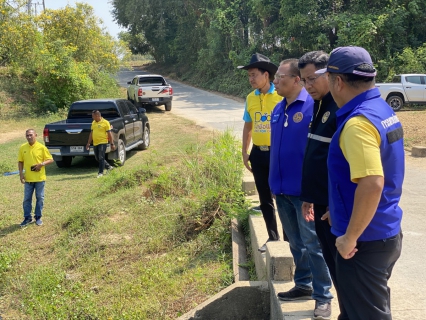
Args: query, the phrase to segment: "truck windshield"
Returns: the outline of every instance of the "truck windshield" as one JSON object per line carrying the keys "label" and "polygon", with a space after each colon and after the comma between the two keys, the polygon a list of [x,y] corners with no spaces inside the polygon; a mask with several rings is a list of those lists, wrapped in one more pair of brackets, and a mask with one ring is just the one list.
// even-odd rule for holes
{"label": "truck windshield", "polygon": [[139,84],[148,85],[165,85],[164,80],[162,77],[142,77],[140,78],[139,79]]}
{"label": "truck windshield", "polygon": [[70,110],[68,115],[68,119],[82,119],[87,118],[92,119],[92,110],[100,110],[102,117],[109,119],[120,117],[118,113],[117,108],[114,103],[110,102],[89,102],[87,103],[78,103],[71,105]]}

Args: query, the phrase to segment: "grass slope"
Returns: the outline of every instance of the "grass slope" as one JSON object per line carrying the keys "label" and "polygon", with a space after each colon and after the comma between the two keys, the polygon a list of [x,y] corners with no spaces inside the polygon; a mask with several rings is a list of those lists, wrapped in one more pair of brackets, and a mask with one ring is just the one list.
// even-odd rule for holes
{"label": "grass slope", "polygon": [[[75,158],[71,168],[59,169],[53,164],[47,167],[47,176],[43,227],[33,225],[21,230],[23,188],[17,176],[0,176],[0,238],[0,315],[5,319],[174,319],[230,284],[232,279],[229,221],[232,216],[243,213],[246,207],[243,194],[239,190],[242,168],[237,144],[229,134],[219,134],[201,130],[191,122],[168,113],[154,111],[148,114],[151,124],[151,146],[147,151],[130,152],[125,166],[116,169],[102,179],[96,179],[97,165],[93,159]],[[21,137],[11,137],[1,144],[2,150],[0,168],[16,170],[17,152],[24,140],[24,128],[34,127],[41,137],[44,123],[54,120],[55,116],[48,118],[24,118],[18,122],[9,121],[7,126],[23,132]]]}

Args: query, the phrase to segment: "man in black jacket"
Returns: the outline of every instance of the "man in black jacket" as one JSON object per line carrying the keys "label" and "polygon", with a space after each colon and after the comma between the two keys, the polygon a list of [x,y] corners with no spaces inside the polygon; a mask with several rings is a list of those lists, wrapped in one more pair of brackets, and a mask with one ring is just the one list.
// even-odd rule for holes
{"label": "man in black jacket", "polygon": [[[300,200],[303,201],[302,208],[302,212],[306,221],[315,221],[315,227],[317,235],[322,247],[323,256],[329,269],[332,280],[339,298],[338,284],[336,282],[335,257],[337,250],[335,243],[336,238],[331,232],[331,228],[326,213],[328,210],[328,175],[327,160],[329,147],[331,139],[336,129],[336,118],[335,114],[338,108],[330,93],[327,78],[323,75],[316,75],[315,71],[326,67],[329,59],[329,55],[322,51],[314,51],[305,54],[299,60],[298,66],[301,74],[301,79],[300,84],[304,86],[308,92],[315,101],[313,115],[310,126],[303,164],[302,184]],[[322,319],[329,319],[329,311],[332,308],[328,305],[315,310],[315,318]],[[338,320],[349,319],[341,303],[339,301],[340,312]]]}

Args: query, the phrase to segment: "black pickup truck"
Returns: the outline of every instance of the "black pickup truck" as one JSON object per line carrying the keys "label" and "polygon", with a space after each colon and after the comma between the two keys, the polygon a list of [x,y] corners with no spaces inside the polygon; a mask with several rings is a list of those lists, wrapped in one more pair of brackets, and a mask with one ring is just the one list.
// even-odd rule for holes
{"label": "black pickup truck", "polygon": [[111,151],[109,144],[106,151],[108,160],[118,159],[120,165],[124,165],[126,158],[126,152],[135,148],[142,150],[147,149],[150,143],[150,125],[144,108],[137,109],[132,103],[124,99],[98,99],[94,100],[89,100],[79,101],[72,103],[69,109],[67,119],[60,121],[46,124],[43,133],[43,139],[59,168],[71,166],[72,158],[76,156],[94,156],[93,145],[86,151],[86,146],[91,129],[92,119],[92,110],[100,110],[102,117],[110,122],[112,135],[114,143],[117,147],[115,151]]}

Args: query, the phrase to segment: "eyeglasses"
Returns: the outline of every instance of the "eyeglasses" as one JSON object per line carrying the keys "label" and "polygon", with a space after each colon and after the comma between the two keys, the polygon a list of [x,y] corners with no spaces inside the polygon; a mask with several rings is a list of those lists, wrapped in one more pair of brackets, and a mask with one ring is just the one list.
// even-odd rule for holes
{"label": "eyeglasses", "polygon": [[301,78],[300,83],[299,81],[300,85],[304,86],[309,85],[313,85],[318,78],[324,75],[325,74],[321,74],[315,77],[307,78],[308,79]]}
{"label": "eyeglasses", "polygon": [[294,77],[295,77],[295,75],[285,74],[280,74],[276,73],[274,76],[274,79],[281,79],[285,77],[285,76]]}

